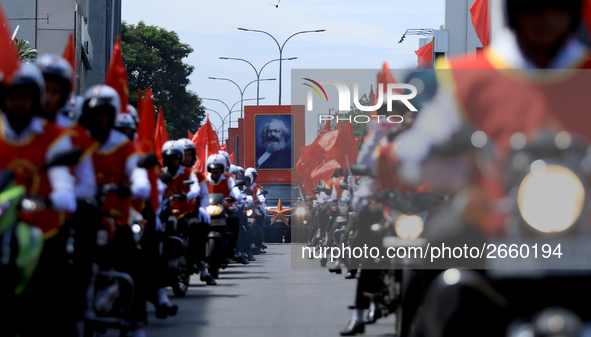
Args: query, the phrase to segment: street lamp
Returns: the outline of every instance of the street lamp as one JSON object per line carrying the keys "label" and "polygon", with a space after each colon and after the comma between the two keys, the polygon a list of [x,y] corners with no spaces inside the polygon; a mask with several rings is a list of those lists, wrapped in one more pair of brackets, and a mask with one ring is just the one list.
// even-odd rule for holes
{"label": "street lamp", "polygon": [[[207,100],[216,101],[222,103],[227,108],[228,112],[222,119],[221,114],[218,113],[218,112],[212,109],[207,108],[203,107],[207,110],[213,111],[214,112],[219,116],[222,121],[222,127],[224,124],[224,122],[227,117],[230,117],[230,118],[228,123],[230,128],[231,127],[231,113],[235,111],[232,110],[236,104],[241,102],[243,101],[247,101],[256,100],[256,98],[246,99],[242,99],[234,104],[231,109],[224,101],[218,99],[210,98],[202,98],[200,97],[201,100]],[[266,99],[264,98],[260,98],[260,100]]]}
{"label": "street lamp", "polygon": [[254,80],[250,82],[242,89],[240,87],[237,83],[232,80],[227,78],[223,78],[209,77],[209,79],[216,80],[223,80],[231,82],[237,87],[240,93],[241,98],[240,103],[241,101],[241,118],[243,118],[243,100],[244,102],[243,96],[245,91],[249,85],[255,82],[264,81],[271,81],[276,80],[275,78],[267,79],[260,79]]}
{"label": "street lamp", "polygon": [[279,105],[281,105],[281,88],[282,80],[281,82],[282,76],[282,55],[283,49],[288,40],[296,35],[306,33],[313,33],[324,32],[326,29],[316,30],[302,31],[294,33],[286,39],[282,45],[280,45],[276,38],[269,33],[265,31],[259,30],[255,30],[243,28],[238,28],[238,30],[263,33],[271,37],[276,43],[279,49]]}
{"label": "street lamp", "polygon": [[[240,58],[220,57],[219,56],[220,59],[227,60],[236,60],[243,61],[249,64],[254,70],[256,74],[257,78],[257,107],[259,104],[259,99],[258,101],[259,95],[259,86],[260,76],[262,72],[263,69],[269,64],[276,61],[280,61],[282,59],[275,59],[268,62],[264,65],[257,71],[256,67],[250,62],[245,59]],[[282,60],[294,60],[298,58],[296,57],[293,57],[284,59]]]}

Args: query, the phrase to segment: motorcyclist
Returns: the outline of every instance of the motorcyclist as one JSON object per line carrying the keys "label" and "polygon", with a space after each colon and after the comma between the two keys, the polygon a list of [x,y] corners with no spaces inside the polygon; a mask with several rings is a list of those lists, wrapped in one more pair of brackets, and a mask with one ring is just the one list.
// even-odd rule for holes
{"label": "motorcyclist", "polygon": [[[119,131],[128,137],[131,141],[135,140],[137,133],[137,125],[135,120],[130,113],[122,113],[117,114],[114,126],[115,130]],[[128,109],[135,109],[130,105],[128,105]]]}
{"label": "motorcyclist", "polygon": [[190,139],[186,138],[182,138],[178,140],[177,141],[183,146],[184,152],[184,159],[182,165],[186,167],[194,167],[195,163],[197,162],[196,149],[194,144]]}
{"label": "motorcyclist", "polygon": [[[562,2],[505,0],[505,18],[508,26],[484,52],[472,59],[455,59],[437,62],[437,74],[440,87],[432,101],[425,104],[411,129],[396,140],[395,154],[401,162],[400,172],[409,183],[421,184],[421,163],[427,156],[432,148],[445,142],[466,124],[473,123],[476,129],[482,130],[492,138],[500,155],[507,156],[511,136],[518,132],[532,133],[543,127],[574,132],[589,138],[591,134],[587,127],[583,88],[587,82],[585,72],[572,72],[578,76],[557,76],[545,69],[578,69],[591,67],[588,49],[575,36],[575,31],[580,22],[582,0]],[[506,195],[499,182],[482,179],[481,186],[492,204]],[[481,224],[483,230],[490,235],[502,234],[505,230],[500,214],[492,214]],[[516,76],[524,80],[515,81]],[[484,87],[479,83],[488,83]]]}
{"label": "motorcyclist", "polygon": [[[73,311],[65,314],[66,318],[81,320],[81,314],[84,308],[85,294],[85,287],[89,282],[91,274],[92,251],[93,243],[97,241],[95,234],[100,225],[98,211],[94,204],[97,191],[96,177],[94,168],[93,155],[100,145],[89,133],[86,129],[75,123],[63,111],[65,106],[70,104],[69,100],[72,84],[73,71],[68,61],[59,55],[49,54],[43,54],[37,60],[37,64],[42,72],[46,85],[46,99],[41,116],[49,121],[67,130],[71,135],[73,145],[81,148],[81,157],[73,169],[76,180],[75,192],[78,200],[77,205],[77,211],[67,223],[71,236],[76,238],[74,249],[75,254],[72,258],[75,274],[67,274],[65,282],[69,282],[68,288],[72,289],[72,294],[77,294],[79,303],[64,305]],[[73,104],[72,109],[81,108],[75,106],[77,100],[74,96],[71,102]],[[74,299],[76,295],[69,298]]]}
{"label": "motorcyclist", "polygon": [[[181,193],[186,193],[186,200],[179,199],[171,201],[171,206],[172,212],[179,220],[179,227],[188,230],[190,243],[187,255],[187,264],[190,271],[197,270],[200,272],[200,279],[208,285],[216,285],[216,282],[207,270],[206,256],[205,249],[211,222],[210,217],[206,210],[209,202],[209,192],[202,188],[205,181],[205,176],[191,168],[182,165],[184,160],[185,150],[182,144],[178,141],[168,141],[163,145],[162,152],[164,166],[161,173],[170,173],[173,177],[172,181],[166,183],[167,187],[165,194],[168,198]],[[192,184],[188,186],[183,183],[190,180]]]}
{"label": "motorcyclist", "polygon": [[[127,319],[133,326],[135,336],[145,336],[146,310],[146,282],[144,274],[147,268],[134,240],[130,225],[130,210],[132,203],[132,198],[146,200],[150,198],[151,186],[146,170],[137,166],[140,157],[134,144],[128,137],[114,129],[115,119],[122,109],[118,93],[111,87],[104,85],[97,85],[88,89],[85,98],[80,124],[89,130],[92,135],[101,145],[93,156],[97,178],[97,184],[102,188],[107,185],[117,185],[120,193],[109,192],[102,196],[101,211],[105,214],[113,218],[116,224],[111,244],[112,250],[111,263],[115,269],[129,274],[134,279],[134,289],[131,310]],[[130,196],[125,194],[128,185]]]}
{"label": "motorcyclist", "polygon": [[[235,180],[230,175],[225,173],[227,160],[223,155],[217,154],[213,154],[208,157],[206,165],[208,171],[207,178],[209,193],[220,193],[226,197],[234,197],[236,200],[236,204],[241,204],[243,197],[239,190],[235,185]],[[229,231],[239,240],[242,233],[240,229],[239,219],[237,214],[231,212],[227,221]],[[236,261],[244,264],[248,264],[248,260],[243,256],[241,250],[238,249],[235,257]],[[230,244],[231,248],[239,248],[236,242],[231,242]]]}
{"label": "motorcyclist", "polygon": [[[61,153],[72,150],[72,142],[70,137],[62,128],[39,117],[45,102],[45,83],[42,73],[35,64],[21,63],[12,78],[6,80],[11,83],[9,87],[0,90],[0,153],[0,169],[10,169],[14,172],[15,182],[25,187],[27,197],[40,197],[50,202],[51,206],[36,213],[20,213],[19,217],[28,223],[39,227],[43,232],[46,240],[39,265],[20,302],[22,306],[14,309],[22,313],[21,317],[28,317],[28,314],[38,314],[35,326],[21,321],[22,332],[66,334],[71,333],[61,320],[50,312],[53,301],[59,300],[63,293],[57,276],[67,262],[67,257],[64,247],[67,240],[67,231],[60,230],[64,222],[64,214],[76,212],[77,207],[76,196],[74,190],[74,179],[68,166],[54,166],[45,170],[44,166]],[[51,293],[46,289],[53,289],[56,293]]]}

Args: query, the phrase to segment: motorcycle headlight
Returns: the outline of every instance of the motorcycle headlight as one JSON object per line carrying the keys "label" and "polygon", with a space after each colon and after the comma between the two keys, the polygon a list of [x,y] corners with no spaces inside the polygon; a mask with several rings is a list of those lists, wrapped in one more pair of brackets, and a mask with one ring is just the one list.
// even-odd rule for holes
{"label": "motorcycle headlight", "polygon": [[252,216],[253,215],[253,211],[254,210],[250,209],[246,211],[246,215],[248,216]]}
{"label": "motorcycle headlight", "polygon": [[133,233],[135,234],[139,234],[140,233],[142,229],[140,225],[136,223],[137,224],[133,224],[131,228]]}
{"label": "motorcycle headlight", "polygon": [[218,205],[210,205],[208,206],[207,206],[206,210],[209,215],[214,216],[220,215],[222,212],[222,207]]}
{"label": "motorcycle headlight", "polygon": [[396,233],[400,238],[405,239],[415,239],[419,237],[422,233],[424,228],[424,223],[421,217],[414,215],[410,216],[406,215],[402,215],[395,221],[395,229]]}
{"label": "motorcycle headlight", "polygon": [[306,209],[303,207],[297,207],[295,213],[293,213],[297,216],[305,215],[306,213]]}
{"label": "motorcycle headlight", "polygon": [[576,174],[566,167],[554,164],[544,165],[536,170],[532,170],[523,180],[518,189],[517,201],[519,210],[524,220],[533,228],[544,233],[561,232],[571,227],[579,217],[584,206],[585,192],[583,184]]}

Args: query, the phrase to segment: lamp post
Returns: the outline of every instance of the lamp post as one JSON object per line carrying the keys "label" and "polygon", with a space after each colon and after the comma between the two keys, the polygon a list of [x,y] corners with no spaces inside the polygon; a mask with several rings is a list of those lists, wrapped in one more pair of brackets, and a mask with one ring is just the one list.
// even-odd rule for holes
{"label": "lamp post", "polygon": [[[263,69],[269,64],[276,61],[280,61],[282,59],[275,59],[270,61],[265,64],[257,71],[256,67],[250,62],[248,60],[240,58],[223,57],[219,57],[220,59],[227,60],[236,60],[243,61],[249,64],[254,70],[257,77],[257,107],[259,104],[259,88],[260,76],[262,72]],[[282,60],[294,60],[298,58],[296,57],[293,57],[284,59]]]}
{"label": "lamp post", "polygon": [[[207,100],[216,101],[222,103],[227,108],[228,112],[222,119],[221,114],[218,113],[218,112],[212,109],[206,108],[204,109],[207,110],[212,111],[216,113],[220,118],[222,121],[222,128],[225,123],[225,119],[229,117],[229,127],[231,127],[231,113],[236,111],[232,110],[236,104],[246,101],[256,100],[256,98],[244,99],[242,99],[233,104],[231,109],[224,101],[218,99],[212,98],[199,98],[202,100]],[[260,100],[266,99],[264,98],[260,98]],[[223,128],[222,130],[222,137],[223,135]]]}
{"label": "lamp post", "polygon": [[280,45],[276,38],[269,33],[265,31],[259,30],[255,30],[243,28],[238,28],[238,30],[263,33],[271,37],[276,43],[279,49],[279,105],[281,105],[281,95],[282,73],[282,55],[283,49],[288,40],[289,40],[296,35],[306,33],[313,33],[324,32],[326,29],[316,30],[302,31],[294,33],[286,39],[282,45]]}
{"label": "lamp post", "polygon": [[243,118],[243,100],[244,102],[243,96],[245,91],[249,85],[255,82],[264,81],[271,81],[276,80],[275,78],[267,79],[260,79],[254,80],[250,82],[242,89],[237,83],[230,79],[226,78],[209,77],[209,79],[216,80],[222,80],[232,82],[238,89],[240,93],[241,99],[240,101],[241,105],[241,118]]}

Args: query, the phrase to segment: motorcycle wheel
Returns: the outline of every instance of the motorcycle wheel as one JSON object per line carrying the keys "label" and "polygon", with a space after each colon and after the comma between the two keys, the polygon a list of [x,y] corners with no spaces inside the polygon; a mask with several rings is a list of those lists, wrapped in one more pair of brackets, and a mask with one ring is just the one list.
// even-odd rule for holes
{"label": "motorcycle wheel", "polygon": [[172,284],[172,288],[173,292],[176,297],[181,297],[185,296],[188,290],[189,286],[189,282],[190,276],[187,275],[183,273],[181,273],[180,275],[179,273],[177,281]]}
{"label": "motorcycle wheel", "polygon": [[221,249],[220,245],[215,238],[209,238],[207,248],[207,253],[209,260],[208,272],[214,279],[218,279],[219,275],[219,270],[221,266],[221,262],[222,258]]}

